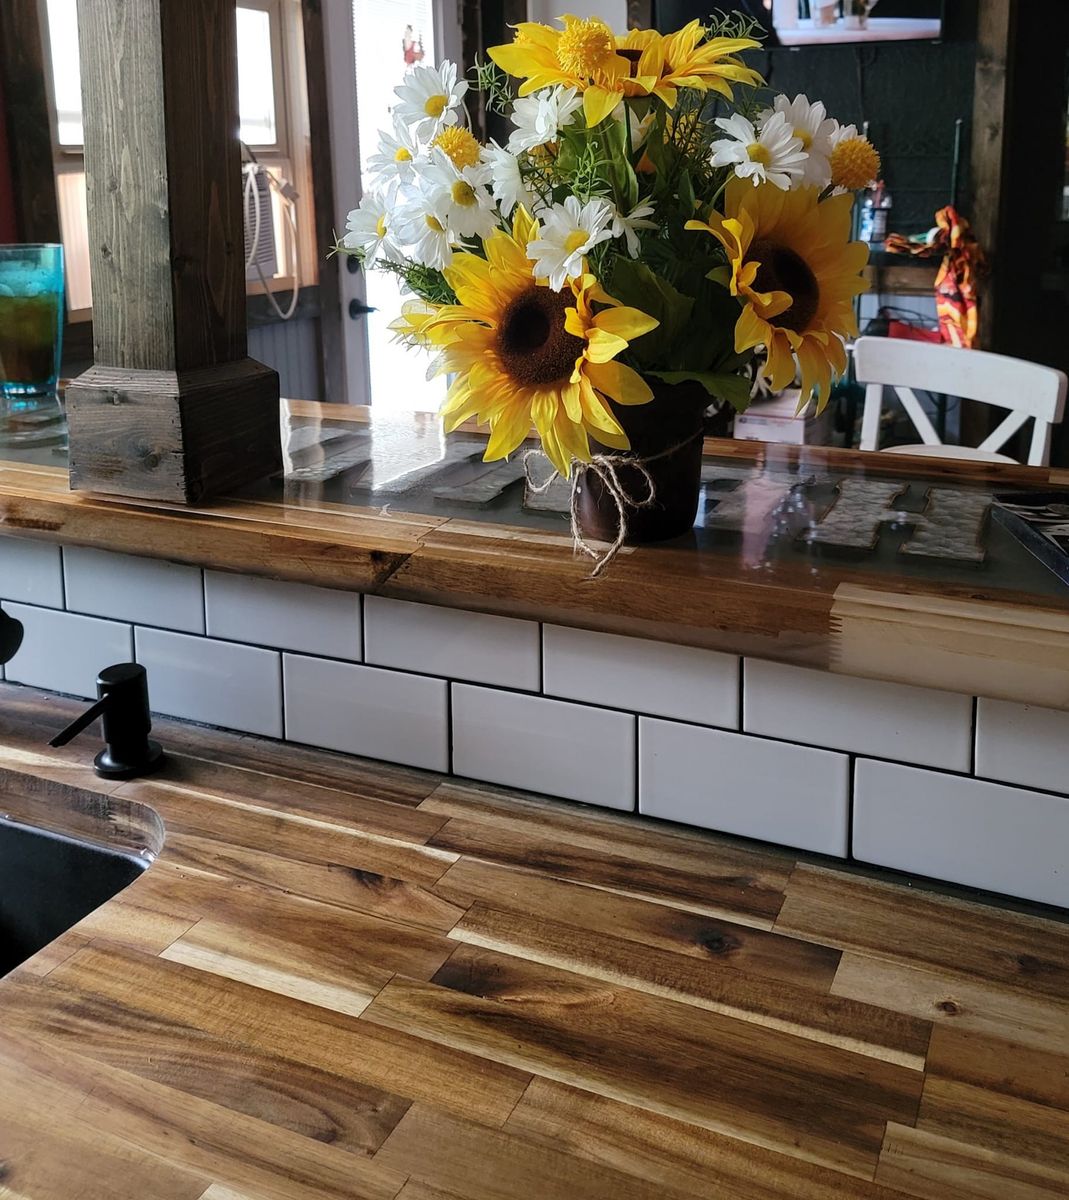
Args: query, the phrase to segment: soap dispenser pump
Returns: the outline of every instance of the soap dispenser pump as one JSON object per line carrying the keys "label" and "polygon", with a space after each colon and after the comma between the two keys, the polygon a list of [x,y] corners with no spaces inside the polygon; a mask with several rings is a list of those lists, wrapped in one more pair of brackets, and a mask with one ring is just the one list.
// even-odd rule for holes
{"label": "soap dispenser pump", "polygon": [[64,746],[97,719],[102,717],[105,748],[93,759],[96,773],[106,779],[130,779],[153,772],[164,762],[164,754],[160,744],[148,737],[151,730],[147,675],[144,667],[136,663],[122,663],[101,670],[97,680],[98,701],[49,743],[53,747]]}

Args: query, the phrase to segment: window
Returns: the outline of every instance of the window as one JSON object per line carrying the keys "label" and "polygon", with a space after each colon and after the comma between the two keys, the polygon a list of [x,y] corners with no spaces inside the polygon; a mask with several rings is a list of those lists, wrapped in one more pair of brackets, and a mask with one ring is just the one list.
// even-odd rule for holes
{"label": "window", "polygon": [[[282,210],[282,198],[272,189],[272,223],[276,234],[278,273],[268,281],[270,289],[279,291],[316,282],[317,277],[306,95],[299,0],[243,0],[236,4],[240,137],[259,161],[278,177],[291,181],[297,189],[297,280],[290,273],[294,259],[291,227]],[[51,68],[49,86],[52,111],[56,177],[62,237],[67,259],[69,319],[89,319],[91,308],[81,92],[76,0],[41,0],[43,34]],[[260,291],[260,282],[249,282],[250,294]]]}

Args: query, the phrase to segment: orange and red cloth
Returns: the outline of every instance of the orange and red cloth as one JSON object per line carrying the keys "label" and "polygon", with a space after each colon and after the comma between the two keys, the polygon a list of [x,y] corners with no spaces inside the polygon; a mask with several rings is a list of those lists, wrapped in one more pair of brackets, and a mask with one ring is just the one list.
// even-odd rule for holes
{"label": "orange and red cloth", "polygon": [[949,205],[935,213],[936,231],[930,241],[917,242],[898,234],[890,233],[884,245],[890,253],[903,253],[921,257],[934,257],[941,254],[943,259],[935,281],[936,304],[942,342],[956,347],[973,348],[978,334],[978,282],[985,268],[985,258],[968,221]]}

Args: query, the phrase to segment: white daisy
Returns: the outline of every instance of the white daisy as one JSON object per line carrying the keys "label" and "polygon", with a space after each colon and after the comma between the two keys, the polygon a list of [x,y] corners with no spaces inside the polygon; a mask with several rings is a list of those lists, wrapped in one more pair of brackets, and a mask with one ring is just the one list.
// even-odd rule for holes
{"label": "white daisy", "polygon": [[534,214],[537,202],[535,197],[524,181],[517,156],[492,140],[483,152],[483,159],[491,171],[493,197],[499,204],[502,215],[508,218],[516,206],[521,204]]}
{"label": "white daisy", "polygon": [[583,100],[575,88],[557,86],[541,90],[529,96],[519,98],[514,102],[511,118],[516,128],[509,137],[508,149],[515,153],[536,148],[557,139],[560,131],[583,106]]}
{"label": "white daisy", "polygon": [[400,102],[395,108],[396,115],[413,131],[416,138],[423,142],[430,142],[443,126],[456,124],[458,118],[456,110],[468,88],[468,83],[458,79],[456,65],[446,60],[437,69],[420,63],[409,71],[404,80],[394,91]]}
{"label": "white daisy", "polygon": [[366,265],[370,266],[380,259],[398,262],[400,255],[393,237],[392,220],[388,218],[386,204],[383,197],[375,193],[368,193],[362,199],[358,208],[349,213],[347,219],[347,231],[343,238],[343,245],[350,250],[359,250]]}
{"label": "white daisy", "polygon": [[829,143],[830,149],[834,149],[840,142],[861,136],[858,132],[856,124],[840,125],[834,121],[834,128],[831,133],[829,139]]}
{"label": "white daisy", "polygon": [[806,95],[802,94],[790,101],[784,96],[776,96],[773,108],[763,113],[759,119],[759,126],[763,126],[774,113],[782,113],[794,136],[808,156],[804,165],[803,175],[795,183],[811,184],[823,189],[830,182],[831,172],[829,160],[832,149],[832,137],[838,127],[837,122],[827,116],[825,105],[821,102],[810,103]]}
{"label": "white daisy", "polygon": [[368,159],[368,173],[381,184],[396,181],[409,184],[414,177],[415,169],[414,164],[419,153],[418,144],[403,121],[394,112],[393,121],[393,134],[380,130],[378,151]]}
{"label": "white daisy", "polygon": [[445,196],[447,224],[453,234],[463,237],[486,237],[498,224],[498,220],[488,188],[493,180],[489,164],[480,163],[458,169],[442,151],[436,149],[420,173],[420,187],[427,195]]}
{"label": "white daisy", "polygon": [[775,111],[759,130],[741,114],[716,119],[716,125],[730,136],[712,142],[712,166],[717,167],[733,166],[736,176],[751,179],[755,187],[767,180],[783,190],[788,190],[793,180],[801,178],[805,170],[806,154],[799,139],[794,137],[784,115]]}
{"label": "white daisy", "polygon": [[583,258],[594,246],[613,237],[611,223],[615,214],[612,204],[602,198],[592,199],[582,206],[576,196],[568,196],[562,204],[555,204],[541,215],[541,237],[528,243],[528,256],[535,262],[534,273],[538,278],[547,278],[553,291],[560,291],[569,277],[577,276],[583,270]]}
{"label": "white daisy", "polygon": [[422,265],[439,270],[451,263],[454,238],[449,228],[450,199],[447,193],[438,188],[427,192],[421,189],[413,188],[405,191],[399,198],[401,202],[392,217],[396,238],[403,246],[407,255]]}
{"label": "white daisy", "polygon": [[637,258],[640,252],[639,229],[657,229],[656,223],[647,218],[655,212],[655,207],[647,202],[636,206],[626,217],[616,211],[613,219],[612,234],[614,238],[625,236],[628,253],[633,258]]}

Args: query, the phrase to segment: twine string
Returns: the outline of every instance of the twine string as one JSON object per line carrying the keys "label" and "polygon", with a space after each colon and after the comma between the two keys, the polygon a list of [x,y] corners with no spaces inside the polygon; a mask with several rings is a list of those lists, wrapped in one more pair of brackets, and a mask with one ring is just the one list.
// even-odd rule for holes
{"label": "twine string", "polygon": [[[622,454],[595,454],[589,463],[575,461],[576,474],[572,484],[569,515],[574,549],[595,560],[588,579],[596,579],[610,566],[626,542],[629,531],[628,510],[648,509],[656,504],[656,486],[647,465],[674,454],[702,436],[700,432],[655,454],[641,457]],[[606,549],[599,549],[589,543],[582,533],[578,505],[579,486],[587,472],[596,475],[605,491],[612,498],[616,511],[616,535]],[[528,490],[535,495],[545,494],[561,474],[555,468],[542,483],[535,480],[531,464],[537,459],[545,460],[545,455],[540,450],[528,450],[522,456]],[[646,491],[644,496],[634,497],[626,490],[619,473],[624,468],[638,471]]]}

